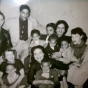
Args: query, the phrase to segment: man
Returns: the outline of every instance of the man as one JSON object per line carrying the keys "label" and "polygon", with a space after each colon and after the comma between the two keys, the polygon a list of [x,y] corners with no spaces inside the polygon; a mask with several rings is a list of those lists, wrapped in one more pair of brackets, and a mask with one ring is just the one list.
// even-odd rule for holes
{"label": "man", "polygon": [[2,61],[2,58],[1,60],[2,56],[1,58],[2,55],[6,49],[13,47],[12,46],[10,35],[8,31],[2,28],[2,26],[4,22],[5,18],[2,12],[0,12],[0,65]]}
{"label": "man", "polygon": [[29,17],[30,15],[30,11],[31,13],[29,6],[25,5],[21,5],[20,8],[20,16],[16,18],[10,19],[7,21],[3,27],[7,27],[5,28],[10,31],[12,43],[13,43],[13,48],[17,50],[18,57],[20,57],[22,62],[24,63],[24,59],[28,54],[28,50],[29,44],[27,43],[30,43],[30,36],[31,30],[35,29],[33,28],[38,28],[39,27],[44,28],[42,26],[38,24],[37,20],[34,19]]}

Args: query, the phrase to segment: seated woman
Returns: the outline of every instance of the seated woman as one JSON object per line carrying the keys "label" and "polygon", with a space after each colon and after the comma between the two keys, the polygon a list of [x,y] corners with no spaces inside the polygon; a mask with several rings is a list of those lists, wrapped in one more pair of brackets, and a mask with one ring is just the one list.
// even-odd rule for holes
{"label": "seated woman", "polygon": [[72,47],[74,51],[74,55],[75,55],[78,61],[79,62],[73,63],[75,64],[70,65],[70,67],[68,71],[67,81],[71,83],[76,87],[74,88],[83,88],[83,85],[88,78],[88,46],[85,44],[87,37],[86,35],[81,28],[78,27],[71,30],[72,41],[71,46]]}
{"label": "seated woman", "polygon": [[27,80],[30,85],[32,85],[32,88],[35,88],[33,84],[33,82],[35,79],[35,77],[34,77],[37,71],[41,69],[41,65],[40,65],[42,60],[47,59],[49,59],[51,61],[52,67],[53,68],[55,68],[63,70],[67,70],[69,65],[70,64],[64,64],[63,62],[57,61],[53,59],[50,59],[48,56],[48,55],[45,50],[44,47],[43,47],[39,45],[40,46],[36,46],[32,48],[31,53],[32,54],[31,57],[31,62],[29,70],[27,76]]}
{"label": "seated woman", "polygon": [[61,41],[63,38],[67,38],[70,43],[71,41],[71,37],[66,35],[65,34],[67,33],[69,26],[66,21],[62,20],[60,20],[56,22],[56,28],[55,26],[56,30],[55,28],[56,32],[56,33],[58,36],[58,41],[57,39],[58,43],[59,47],[61,45]]}
{"label": "seated woman", "polygon": [[4,84],[2,79],[6,74],[6,67],[8,64],[12,64],[16,67],[17,71],[17,72],[19,75],[19,79],[17,79],[17,80],[14,84],[9,87],[10,88],[16,88],[17,84],[19,84],[22,79],[23,79],[24,75],[24,67],[22,63],[19,59],[16,59],[16,51],[11,49],[9,49],[5,51],[4,56],[5,60],[1,63],[0,70],[0,83],[2,87],[3,88]]}

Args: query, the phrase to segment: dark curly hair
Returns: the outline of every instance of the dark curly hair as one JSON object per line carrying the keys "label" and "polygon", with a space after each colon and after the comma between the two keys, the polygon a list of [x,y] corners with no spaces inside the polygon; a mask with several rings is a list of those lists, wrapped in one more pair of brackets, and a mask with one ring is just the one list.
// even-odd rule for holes
{"label": "dark curly hair", "polygon": [[62,20],[60,20],[56,22],[55,30],[57,30],[57,26],[60,24],[64,24],[65,28],[65,30],[64,34],[66,34],[68,30],[69,26],[66,21]]}

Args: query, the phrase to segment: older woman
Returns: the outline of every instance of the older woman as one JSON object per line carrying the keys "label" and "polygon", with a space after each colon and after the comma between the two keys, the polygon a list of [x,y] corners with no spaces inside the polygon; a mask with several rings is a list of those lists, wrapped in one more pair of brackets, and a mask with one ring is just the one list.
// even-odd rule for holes
{"label": "older woman", "polygon": [[72,39],[71,47],[74,49],[74,54],[78,60],[77,62],[71,65],[70,64],[70,69],[68,70],[68,74],[67,81],[71,83],[76,87],[74,88],[83,88],[83,85],[88,78],[88,46],[85,44],[87,37],[86,35],[81,28],[77,27],[77,28],[72,29],[71,33]]}
{"label": "older woman", "polygon": [[58,45],[62,44],[61,43],[61,41],[63,38],[67,38],[69,41],[70,43],[71,41],[71,37],[69,36],[64,35],[67,33],[69,26],[66,21],[62,20],[60,20],[56,22],[56,33],[58,36]]}
{"label": "older woman", "polygon": [[[51,59],[48,57],[47,53],[46,53],[44,48],[43,47],[39,45],[40,46],[37,46],[33,47],[31,51],[32,55],[31,58],[31,62],[29,70],[27,75],[28,83],[31,84],[32,84],[35,79],[35,77],[34,77],[37,71],[41,69],[41,66],[40,65],[42,60],[46,59],[50,59],[51,62],[52,64],[52,68],[65,69],[65,70],[68,69],[68,65],[70,64],[65,64],[59,61],[57,61],[53,59]],[[32,87],[34,88],[34,86]]]}

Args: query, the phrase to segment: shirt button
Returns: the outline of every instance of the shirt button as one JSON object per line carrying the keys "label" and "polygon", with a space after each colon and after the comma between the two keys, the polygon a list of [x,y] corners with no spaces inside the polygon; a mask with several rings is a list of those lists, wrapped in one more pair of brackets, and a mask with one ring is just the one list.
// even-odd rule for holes
{"label": "shirt button", "polygon": [[23,30],[22,33],[24,33]]}

